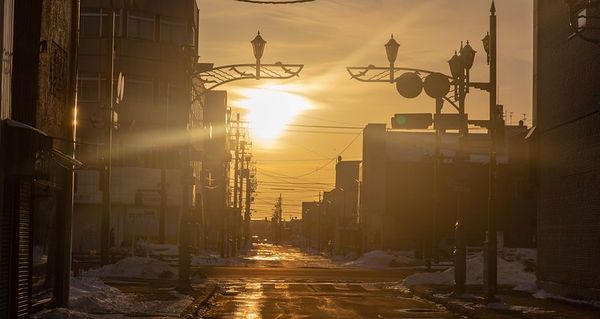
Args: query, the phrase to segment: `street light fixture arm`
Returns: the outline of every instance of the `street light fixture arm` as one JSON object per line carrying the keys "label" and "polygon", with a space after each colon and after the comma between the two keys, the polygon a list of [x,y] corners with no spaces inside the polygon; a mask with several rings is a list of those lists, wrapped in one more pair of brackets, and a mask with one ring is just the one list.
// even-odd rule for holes
{"label": "street light fixture arm", "polygon": [[[206,89],[204,93],[224,84],[239,80],[259,78],[256,64],[236,64],[230,65],[220,66],[194,73],[193,77],[206,85]],[[284,64],[280,62],[272,64],[260,64],[260,79],[289,79],[294,77],[298,77],[304,66],[301,64]]]}
{"label": "street light fixture arm", "polygon": [[[440,73],[438,72],[421,69],[402,67],[396,67],[392,68],[388,67],[379,67],[372,65],[365,67],[347,67],[347,70],[351,76],[351,79],[355,79],[362,82],[375,82],[394,83],[397,78],[390,80],[390,74],[393,70],[395,74],[397,71],[403,71],[421,73],[427,74]],[[450,76],[445,74],[441,74],[451,80],[455,80]]]}

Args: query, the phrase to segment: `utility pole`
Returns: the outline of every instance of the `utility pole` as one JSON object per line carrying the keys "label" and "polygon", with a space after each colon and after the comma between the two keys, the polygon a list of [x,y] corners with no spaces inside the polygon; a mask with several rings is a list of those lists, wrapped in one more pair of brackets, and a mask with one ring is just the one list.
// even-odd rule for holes
{"label": "utility pole", "polygon": [[249,248],[250,240],[250,229],[251,207],[251,195],[253,191],[253,184],[251,183],[250,164],[250,158],[248,157],[246,167],[247,167],[246,180],[246,199],[244,217],[244,246]]}
{"label": "utility pole", "polygon": [[[464,293],[466,281],[466,249],[464,229],[464,217],[465,189],[461,189],[466,186],[464,176],[467,170],[467,165],[464,147],[466,137],[468,133],[467,121],[465,117],[465,98],[466,96],[468,75],[464,75],[466,70],[462,69],[459,76],[458,101],[459,99],[459,113],[461,116],[461,123],[459,131],[459,148],[455,156],[455,163],[456,175],[455,180],[458,184],[455,190],[457,191],[457,212],[455,228],[454,267],[455,265],[454,277],[455,281],[454,294],[460,294]],[[461,42],[461,53],[463,47]]]}
{"label": "utility pole", "polygon": [[486,252],[484,275],[484,284],[488,300],[494,300],[497,288],[497,248],[496,225],[496,187],[497,167],[496,158],[498,133],[497,135],[498,115],[496,100],[497,96],[497,32],[496,9],[493,0],[490,10],[490,93],[489,108],[490,124],[488,129],[490,137],[490,144],[489,185],[488,216],[488,229],[486,239]]}
{"label": "utility pole", "polygon": [[[432,215],[431,251],[429,260],[427,264],[429,271],[431,268],[432,259],[437,262],[437,219],[440,214],[441,191],[440,182],[440,168],[441,156],[440,147],[442,130],[437,125],[435,128],[435,145],[433,162],[434,166],[433,173],[434,174],[433,187],[434,197]],[[436,98],[436,116],[440,116],[444,102],[443,98]]]}
{"label": "utility pole", "polygon": [[321,224],[322,208],[323,206],[321,200],[321,192],[319,192],[318,210],[317,227],[317,243],[318,253],[322,252],[321,251]]}
{"label": "utility pole", "polygon": [[234,183],[233,206],[234,208],[238,208],[238,199],[237,201],[239,189],[238,183],[239,177],[239,159],[240,137],[240,114],[238,113],[236,117],[236,125],[235,142],[234,165]]}
{"label": "utility pole", "polygon": [[278,245],[281,241],[282,231],[282,194],[280,193],[278,201],[277,216],[277,241]]}
{"label": "utility pole", "polygon": [[236,199],[237,203],[238,202],[236,207],[240,208],[241,209],[242,208],[243,198],[243,179],[244,163],[246,144],[247,144],[245,140],[242,140],[240,143],[241,152],[240,165],[239,174],[238,172],[239,177],[239,181],[238,196]]}
{"label": "utility pole", "polygon": [[106,73],[107,79],[105,103],[106,110],[105,131],[105,145],[103,167],[103,208],[101,220],[101,234],[100,261],[103,266],[109,263],[110,229],[111,203],[110,185],[111,183],[112,157],[112,130],[114,122],[114,115],[113,108],[114,94],[113,90],[114,82],[114,59],[115,43],[114,39],[115,19],[114,7],[112,1],[108,10],[108,14],[107,55],[107,66]]}

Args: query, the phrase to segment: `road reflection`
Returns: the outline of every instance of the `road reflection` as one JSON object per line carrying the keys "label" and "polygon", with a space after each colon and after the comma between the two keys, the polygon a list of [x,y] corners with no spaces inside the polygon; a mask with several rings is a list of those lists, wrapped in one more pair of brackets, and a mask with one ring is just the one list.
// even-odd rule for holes
{"label": "road reflection", "polygon": [[295,247],[287,246],[281,246],[260,243],[258,244],[254,244],[252,249],[244,259],[257,266],[296,268],[332,268],[337,266],[328,259],[319,255],[308,254]]}
{"label": "road reflection", "polygon": [[263,306],[262,301],[263,295],[262,284],[259,282],[250,282],[245,284],[245,292],[241,293],[235,297],[238,307],[234,314],[233,318],[256,319],[262,319],[261,311]]}

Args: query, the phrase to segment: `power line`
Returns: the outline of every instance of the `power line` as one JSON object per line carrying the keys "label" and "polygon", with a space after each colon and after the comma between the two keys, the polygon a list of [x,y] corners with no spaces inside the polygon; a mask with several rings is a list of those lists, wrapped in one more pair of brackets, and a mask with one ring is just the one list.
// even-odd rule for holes
{"label": "power line", "polygon": [[327,157],[329,158],[310,159],[274,159],[264,160],[260,160],[260,162],[310,162],[323,161],[327,161],[331,159],[331,158]]}
{"label": "power line", "polygon": [[324,131],[316,131],[304,130],[300,130],[286,129],[285,132],[296,133],[305,133],[324,134],[328,134],[347,135],[353,135],[356,133],[348,132],[344,132]]}
{"label": "power line", "polygon": [[294,127],[313,128],[332,129],[346,129],[359,130],[363,130],[364,128],[365,127],[355,126],[336,126],[318,125],[298,124],[287,124],[286,126]]}
{"label": "power line", "polygon": [[[295,176],[292,177],[296,178],[299,178],[310,175],[319,171],[331,164],[331,163],[337,159],[337,157],[328,162],[322,166],[314,170],[307,173]],[[362,133],[358,134],[357,135],[338,155],[339,156],[345,152],[362,134]]]}

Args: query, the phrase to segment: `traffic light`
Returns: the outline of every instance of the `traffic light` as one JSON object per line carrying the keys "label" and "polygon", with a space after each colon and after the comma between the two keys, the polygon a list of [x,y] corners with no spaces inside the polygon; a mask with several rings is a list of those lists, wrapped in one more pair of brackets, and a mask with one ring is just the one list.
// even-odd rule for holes
{"label": "traffic light", "polygon": [[432,125],[433,121],[433,117],[431,113],[403,113],[399,114],[395,114],[391,119],[392,127],[394,129],[426,129]]}

